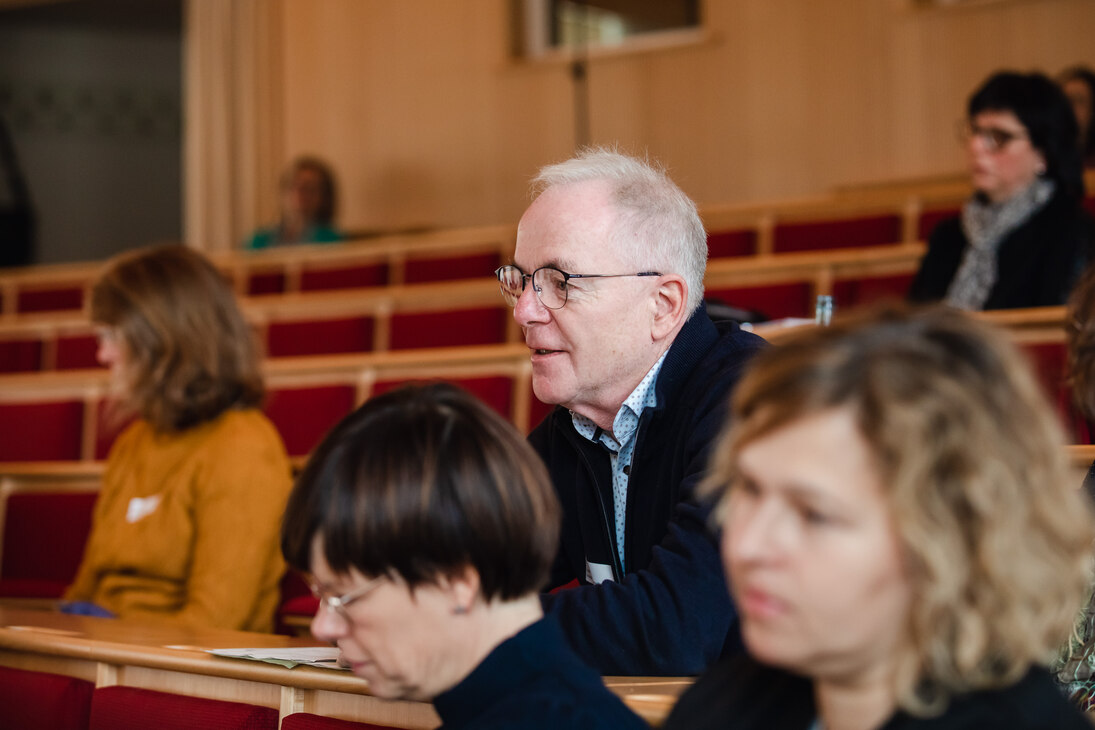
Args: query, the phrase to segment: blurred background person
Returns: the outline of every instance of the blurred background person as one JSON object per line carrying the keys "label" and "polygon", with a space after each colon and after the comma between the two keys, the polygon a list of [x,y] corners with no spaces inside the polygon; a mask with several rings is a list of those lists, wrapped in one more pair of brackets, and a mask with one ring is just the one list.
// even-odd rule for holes
{"label": "blurred background person", "polygon": [[335,643],[356,674],[368,680],[370,691],[378,697],[432,700],[445,728],[642,728],[647,726],[606,689],[600,677],[576,658],[553,619],[543,617],[538,591],[545,585],[558,541],[560,509],[542,463],[522,435],[487,407],[453,385],[404,388],[372,399],[336,426],[310,458],[291,495],[282,534],[282,548],[289,565],[307,574],[321,605],[311,625],[315,637]]}
{"label": "blurred background person", "polygon": [[334,175],[327,164],[315,157],[305,156],[296,159],[282,177],[280,185],[281,197],[281,216],[278,224],[257,230],[245,244],[246,248],[254,250],[283,245],[338,242],[344,237],[334,223],[337,212],[337,189]]}
{"label": "blurred background person", "polygon": [[157,620],[191,625],[262,631],[271,631],[284,564],[278,552],[278,529],[291,483],[290,464],[280,437],[258,407],[265,395],[255,343],[228,284],[217,269],[195,251],[179,245],[135,250],[112,259],[90,294],[90,317],[99,329],[98,361],[109,366],[119,410],[137,417],[121,434],[110,451],[83,560],[62,611]]}
{"label": "blurred background person", "polygon": [[1058,76],[1058,81],[1072,106],[1078,126],[1078,135],[1084,166],[1088,168],[1095,168],[1095,126],[1092,122],[1095,115],[1095,72],[1085,66],[1075,66],[1064,71]]}
{"label": "blurred background person", "polygon": [[1095,227],[1082,207],[1084,188],[1076,122],[1070,105],[1060,88],[1044,75],[1003,72],[991,76],[969,99],[967,120],[962,129],[974,194],[965,204],[960,217],[941,222],[930,236],[928,249],[908,294],[913,301],[942,300],[950,306],[973,310],[1062,305],[1089,258]]}
{"label": "blurred background person", "polygon": [[723,560],[739,610],[748,654],[717,664],[685,694],[665,725],[670,728],[900,729],[967,728],[1091,728],[1088,722],[1058,690],[1044,666],[1064,642],[1089,589],[1094,528],[1090,508],[1068,471],[1059,427],[1024,359],[1006,335],[947,307],[916,312],[889,309],[808,332],[760,354],[735,392],[731,422],[715,453],[709,487],[719,495]]}

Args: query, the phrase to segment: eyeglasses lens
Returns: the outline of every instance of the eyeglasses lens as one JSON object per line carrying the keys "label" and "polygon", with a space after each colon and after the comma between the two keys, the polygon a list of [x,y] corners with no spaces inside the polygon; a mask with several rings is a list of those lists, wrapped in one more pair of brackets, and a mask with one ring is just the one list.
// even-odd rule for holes
{"label": "eyeglasses lens", "polygon": [[534,274],[532,282],[542,304],[548,309],[559,309],[566,305],[568,285],[566,278],[561,271],[553,268],[546,267],[538,269]]}

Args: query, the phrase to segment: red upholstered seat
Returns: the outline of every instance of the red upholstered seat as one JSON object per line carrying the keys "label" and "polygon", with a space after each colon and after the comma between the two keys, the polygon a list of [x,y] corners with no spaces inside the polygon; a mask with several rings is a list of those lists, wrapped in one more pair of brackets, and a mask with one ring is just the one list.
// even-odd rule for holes
{"label": "red upholstered seat", "polygon": [[193,728],[217,728],[221,730],[278,730],[278,711],[272,708],[233,702],[176,695],[144,689],[121,686],[97,688],[92,697],[89,727],[93,730],[189,730]]}
{"label": "red upholstered seat", "polygon": [[92,513],[97,496],[96,492],[57,492],[53,493],[17,492],[7,496],[3,530],[3,550],[0,565],[0,596],[58,598],[75,577],[90,530]]}
{"label": "red upholstered seat", "polygon": [[773,234],[773,251],[783,252],[882,245],[899,242],[901,238],[901,219],[897,214],[847,219],[796,223],[781,223],[776,225]]}
{"label": "red upholstered seat", "polygon": [[41,358],[42,344],[39,339],[12,339],[10,340],[0,340],[0,372],[26,372],[41,370]]}
{"label": "red upholstered seat", "polygon": [[80,310],[83,305],[83,287],[79,284],[46,289],[37,289],[20,291],[17,297],[16,308],[18,312],[29,312],[75,310]]}
{"label": "red upholstered seat", "polygon": [[283,576],[279,586],[280,599],[276,619],[276,633],[293,634],[292,630],[283,620],[288,617],[311,619],[318,609],[318,602],[301,576],[293,570],[288,570]]}
{"label": "red upholstered seat", "polygon": [[401,349],[437,347],[452,347],[481,344],[497,344],[505,341],[506,320],[512,310],[499,306],[470,309],[396,314],[392,316],[390,349]]}
{"label": "red upholstered seat", "polygon": [[755,231],[750,229],[733,230],[710,232],[707,237],[709,253],[709,258],[717,258],[755,255],[757,246],[757,236]]}
{"label": "red upholstered seat", "polygon": [[375,264],[319,269],[308,269],[301,273],[300,291],[326,290],[382,286],[388,284],[388,268],[386,263],[375,263]]}
{"label": "red upholstered seat", "polygon": [[135,415],[124,416],[113,411],[110,400],[102,400],[97,405],[97,423],[94,459],[99,460],[104,460],[108,457],[110,449],[120,433],[136,419]]}
{"label": "red upholstered seat", "polygon": [[372,351],[373,347],[374,322],[372,317],[354,317],[350,318],[283,322],[274,322],[269,325],[267,337],[267,354],[272,357],[313,355]]}
{"label": "red upholstered seat", "polygon": [[[510,378],[502,376],[489,376],[473,378],[451,379],[444,380],[465,389],[480,399],[507,420],[511,419],[513,382]],[[374,384],[372,391],[373,396],[388,392],[408,383],[413,382],[431,382],[402,379],[396,380],[379,381]]]}
{"label": "red upholstered seat", "polygon": [[355,404],[355,389],[347,384],[286,389],[270,390],[265,411],[280,433],[290,456],[307,455],[332,427],[352,410]]}
{"label": "red upholstered seat", "polygon": [[1021,346],[1031,359],[1036,375],[1041,383],[1050,402],[1056,404],[1061,423],[1067,432],[1072,430],[1072,422],[1076,415],[1071,410],[1071,398],[1067,381],[1067,350],[1064,342],[1053,342],[1049,343],[1026,343]]}
{"label": "red upholstered seat", "polygon": [[285,292],[285,275],[281,272],[258,272],[250,274],[248,279],[247,288],[248,295],[278,294]]}
{"label": "red upholstered seat", "polygon": [[788,317],[813,317],[812,287],[809,283],[798,283],[766,285],[762,286],[707,290],[704,296],[710,299],[716,299],[735,307],[757,311],[763,314],[770,319],[776,319]]}
{"label": "red upholstered seat", "polygon": [[88,727],[90,708],[94,687],[92,683],[71,677],[59,675],[0,667],[0,728],[47,728],[51,730],[83,730]]}
{"label": "red upholstered seat", "polygon": [[491,276],[494,270],[502,263],[500,253],[494,252],[440,258],[418,259],[408,259],[405,264],[404,273],[405,284],[487,277]]}
{"label": "red upholstered seat", "polygon": [[57,401],[53,402],[0,403],[0,461],[10,461],[75,460],[81,458],[81,438],[83,427],[83,403],[79,401]]}
{"label": "red upholstered seat", "polygon": [[59,337],[57,341],[56,366],[57,370],[84,369],[102,367],[97,360],[96,355],[98,348],[98,341],[94,335],[71,335]]}
{"label": "red upholstered seat", "polygon": [[833,286],[833,295],[836,306],[842,308],[848,308],[871,303],[887,299],[904,299],[913,279],[915,274],[901,274],[897,275],[868,277],[851,280],[836,281]]}
{"label": "red upholstered seat", "polygon": [[947,208],[941,209],[924,211],[920,216],[918,220],[918,240],[927,241],[932,232],[939,223],[945,220],[959,216],[961,212],[960,208]]}
{"label": "red upholstered seat", "polygon": [[396,730],[395,726],[379,725],[371,723],[357,722],[304,713],[295,713],[286,716],[282,721],[281,730]]}

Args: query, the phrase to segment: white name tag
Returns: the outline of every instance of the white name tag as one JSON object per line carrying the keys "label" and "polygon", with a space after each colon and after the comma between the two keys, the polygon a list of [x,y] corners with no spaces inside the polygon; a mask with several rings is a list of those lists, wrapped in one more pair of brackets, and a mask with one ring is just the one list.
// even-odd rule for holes
{"label": "white name tag", "polygon": [[593,584],[599,584],[605,581],[613,581],[613,569],[611,565],[594,563],[590,562],[587,558],[586,563],[586,581]]}
{"label": "white name tag", "polygon": [[161,495],[154,495],[146,498],[132,498],[128,504],[126,519],[128,523],[135,523],[156,511],[161,501]]}

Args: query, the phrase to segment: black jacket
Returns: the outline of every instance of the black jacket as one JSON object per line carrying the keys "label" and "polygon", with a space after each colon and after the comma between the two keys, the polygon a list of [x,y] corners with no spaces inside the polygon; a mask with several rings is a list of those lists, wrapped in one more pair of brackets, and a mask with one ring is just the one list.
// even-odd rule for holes
{"label": "black jacket", "polygon": [[[998,279],[983,307],[987,310],[1059,305],[1064,303],[1089,258],[1095,231],[1091,218],[1074,202],[1058,193],[1041,209],[1006,237],[997,251]],[[944,298],[969,244],[957,217],[940,222],[930,236],[928,249],[909,291],[911,301],[936,301]]]}
{"label": "black jacket", "polygon": [[[745,653],[717,664],[684,693],[664,725],[662,730],[711,730],[729,728],[736,730],[808,730],[816,716],[812,683],[807,679],[757,663]],[[890,717],[878,730],[1091,730],[1091,724],[1062,694],[1046,671],[1034,667],[1018,683],[1006,688],[973,692],[953,698],[944,712],[937,717],[918,718],[899,711]]]}
{"label": "black jacket", "polygon": [[[642,412],[629,478],[625,528],[625,576],[616,555],[610,458],[605,450],[575,432],[569,411],[557,407],[529,438],[546,463],[564,511],[560,549],[552,574],[552,587],[577,579],[582,585],[544,598],[545,609],[556,616],[579,656],[605,675],[696,675],[716,659],[740,646],[735,613],[727,592],[715,538],[708,523],[710,506],[696,499],[695,488],[706,472],[709,452],[723,425],[731,389],[748,359],[764,341],[729,322],[714,326],[701,308],[687,321],[667,353],[655,387],[659,406]],[[586,561],[612,566],[615,580],[589,586],[586,580]]]}

